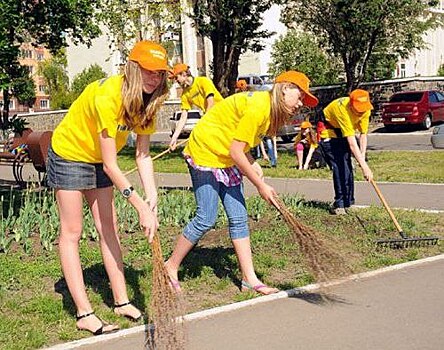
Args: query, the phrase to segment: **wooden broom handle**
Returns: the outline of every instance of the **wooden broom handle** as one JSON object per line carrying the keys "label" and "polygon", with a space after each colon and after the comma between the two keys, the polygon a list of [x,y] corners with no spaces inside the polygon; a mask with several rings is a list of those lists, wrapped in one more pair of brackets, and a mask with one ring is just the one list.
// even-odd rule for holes
{"label": "wooden broom handle", "polygon": [[[161,157],[166,154],[171,152],[171,150],[172,149],[168,148],[167,149],[156,155],[157,156],[152,157],[152,161],[153,161]],[[132,173],[137,170],[137,165],[136,167],[124,173],[124,176],[126,176]],[[181,141],[176,144],[176,147],[184,144],[189,140],[187,139]]]}
{"label": "wooden broom handle", "polygon": [[389,214],[389,215],[391,218],[397,229],[400,233],[404,231],[402,229],[401,227],[393,213],[385,199],[378,187],[373,179],[370,180],[370,181],[376,192],[382,203]]}

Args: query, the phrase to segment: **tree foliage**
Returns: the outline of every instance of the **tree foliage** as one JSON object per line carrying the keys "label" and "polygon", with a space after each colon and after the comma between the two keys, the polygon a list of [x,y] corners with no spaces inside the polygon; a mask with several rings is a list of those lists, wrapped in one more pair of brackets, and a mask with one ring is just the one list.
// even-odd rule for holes
{"label": "tree foliage", "polygon": [[340,72],[339,63],[336,58],[329,57],[325,50],[321,49],[315,37],[308,33],[304,33],[293,29],[288,31],[285,35],[282,35],[274,42],[271,54],[271,60],[269,72],[271,75],[275,76],[285,71],[292,70],[302,71],[311,79],[312,85],[324,85],[337,83]]}
{"label": "tree foliage", "polygon": [[74,99],[74,97],[69,88],[69,78],[66,70],[67,62],[65,51],[62,49],[49,59],[42,62],[40,62],[38,70],[40,75],[44,78],[48,90],[47,92],[51,97],[51,109],[64,109],[69,108]]}
{"label": "tree foliage", "polygon": [[347,87],[349,91],[357,86],[363,80],[370,60],[374,52],[385,53],[399,57],[407,57],[414,49],[424,47],[423,33],[439,24],[439,15],[426,10],[436,3],[428,3],[421,0],[366,0],[356,1],[334,0],[290,0],[285,2],[283,14],[283,21],[290,26],[299,26],[314,33],[318,37],[325,48],[329,49],[331,53],[342,60],[346,75]]}
{"label": "tree foliage", "polygon": [[166,31],[180,32],[180,0],[152,0],[148,1],[144,0],[100,0],[98,3],[100,7],[99,19],[107,28],[107,35],[111,44],[110,47],[118,50],[123,58],[127,57],[134,42],[144,39],[158,41],[162,41],[162,36]]}
{"label": "tree foliage", "polygon": [[87,85],[95,81],[103,78],[107,76],[101,67],[97,64],[93,64],[86,68],[80,73],[75,76],[71,85],[71,90],[74,95],[74,98],[76,98],[80,95]]}
{"label": "tree foliage", "polygon": [[444,64],[441,64],[438,70],[437,75],[440,76],[444,76]]}
{"label": "tree foliage", "polygon": [[238,66],[240,55],[248,50],[257,52],[263,49],[262,39],[270,37],[273,33],[260,29],[263,19],[263,13],[270,8],[275,1],[271,0],[219,0],[215,1],[205,0],[195,0],[193,3],[193,14],[189,14],[195,23],[196,29],[199,34],[210,39],[212,43],[213,55],[212,70],[213,68],[213,81],[221,93],[225,96],[233,92],[238,73]]}
{"label": "tree foliage", "polygon": [[10,90],[15,79],[23,77],[18,59],[19,57],[21,44],[25,42],[46,47],[54,52],[66,45],[66,40],[69,35],[74,43],[81,42],[89,44],[91,39],[97,36],[100,31],[94,20],[95,9],[95,2],[88,0],[19,0],[1,0],[0,5],[0,89],[3,90],[4,106],[2,122],[2,127],[7,127],[9,110]]}

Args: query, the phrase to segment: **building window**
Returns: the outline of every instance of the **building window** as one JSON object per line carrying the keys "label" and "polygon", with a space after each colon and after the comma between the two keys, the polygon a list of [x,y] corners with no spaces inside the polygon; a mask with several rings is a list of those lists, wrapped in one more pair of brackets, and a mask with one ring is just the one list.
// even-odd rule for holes
{"label": "building window", "polygon": [[41,100],[40,101],[40,108],[43,109],[49,109],[49,100],[43,99]]}
{"label": "building window", "polygon": [[39,92],[44,93],[46,93],[47,89],[47,86],[45,85],[40,85],[38,86]]}
{"label": "building window", "polygon": [[400,77],[404,78],[405,76],[406,78],[406,67],[405,63],[401,63],[400,66]]}
{"label": "building window", "polygon": [[28,58],[32,59],[32,50],[22,50],[22,57],[24,58]]}
{"label": "building window", "polygon": [[39,52],[37,52],[37,59],[38,61],[42,61],[44,58],[44,54]]}

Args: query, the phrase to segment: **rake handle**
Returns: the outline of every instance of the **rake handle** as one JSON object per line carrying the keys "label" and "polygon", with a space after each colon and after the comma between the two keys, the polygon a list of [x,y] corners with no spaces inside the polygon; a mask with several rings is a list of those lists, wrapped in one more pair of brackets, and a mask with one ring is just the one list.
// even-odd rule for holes
{"label": "rake handle", "polygon": [[393,222],[402,238],[407,238],[392,211],[377,185],[375,181],[371,178],[370,182],[374,188],[378,196],[385,208]]}
{"label": "rake handle", "polygon": [[[156,155],[157,156],[152,157],[152,161],[153,161],[172,151],[170,148],[167,148],[167,149]],[[126,176],[136,171],[137,169],[137,167],[134,167],[134,168],[124,173],[125,177]],[[181,141],[176,144],[176,147],[184,144],[189,140],[187,139]]]}

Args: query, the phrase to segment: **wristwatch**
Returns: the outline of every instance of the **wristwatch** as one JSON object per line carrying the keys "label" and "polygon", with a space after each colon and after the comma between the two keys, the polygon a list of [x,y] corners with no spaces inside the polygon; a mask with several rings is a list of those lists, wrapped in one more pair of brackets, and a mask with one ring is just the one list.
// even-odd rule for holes
{"label": "wristwatch", "polygon": [[129,198],[134,190],[135,189],[131,186],[127,188],[126,188],[121,191],[123,197],[127,199]]}

